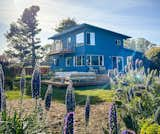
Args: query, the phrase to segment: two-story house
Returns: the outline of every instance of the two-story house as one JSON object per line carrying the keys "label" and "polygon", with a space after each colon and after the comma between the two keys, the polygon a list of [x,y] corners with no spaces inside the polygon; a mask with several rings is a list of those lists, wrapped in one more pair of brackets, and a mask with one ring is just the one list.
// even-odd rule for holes
{"label": "two-story house", "polygon": [[74,27],[64,31],[49,38],[53,40],[53,47],[50,53],[51,63],[51,68],[52,70],[73,71],[79,71],[83,72],[90,71],[90,69],[95,69],[98,73],[100,69],[105,68],[106,70],[111,69],[117,68],[119,71],[123,71],[126,64],[132,60],[133,63],[136,58],[140,58],[142,57],[142,53],[136,52],[132,50],[125,48],[124,47],[124,40],[131,37],[125,35],[108,30],[91,25],[87,24],[81,24]]}

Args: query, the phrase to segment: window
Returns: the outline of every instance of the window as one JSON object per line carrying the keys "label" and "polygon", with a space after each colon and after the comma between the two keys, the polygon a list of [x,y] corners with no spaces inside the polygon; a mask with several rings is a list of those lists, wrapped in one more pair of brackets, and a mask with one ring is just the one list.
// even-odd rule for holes
{"label": "window", "polygon": [[61,50],[62,48],[62,41],[60,40],[56,40],[54,41],[55,47],[54,45],[54,50]]}
{"label": "window", "polygon": [[83,46],[84,44],[84,33],[80,33],[76,35],[76,46],[78,47],[79,46]]}
{"label": "window", "polygon": [[75,56],[75,66],[81,66],[85,65],[85,57],[83,56]]}
{"label": "window", "polygon": [[66,67],[68,67],[72,66],[72,57],[66,57]]}
{"label": "window", "polygon": [[127,66],[128,64],[133,62],[133,57],[131,56],[127,56]]}
{"label": "window", "polygon": [[121,46],[121,40],[116,40],[116,44],[117,46]]}
{"label": "window", "polygon": [[91,56],[87,56],[86,61],[87,66],[88,65],[99,66],[104,66],[104,56],[97,55],[93,56],[95,55]]}
{"label": "window", "polygon": [[67,47],[69,48],[71,44],[71,37],[68,37],[67,40]]}
{"label": "window", "polygon": [[86,40],[87,44],[88,45],[95,45],[95,33],[91,32],[87,32],[86,37],[87,42]]}
{"label": "window", "polygon": [[55,58],[53,59],[53,63],[55,66],[59,66],[59,59]]}

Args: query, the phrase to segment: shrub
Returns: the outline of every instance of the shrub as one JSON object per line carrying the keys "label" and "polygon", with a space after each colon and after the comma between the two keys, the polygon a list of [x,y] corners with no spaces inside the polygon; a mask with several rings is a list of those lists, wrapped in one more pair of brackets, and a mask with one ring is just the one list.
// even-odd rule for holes
{"label": "shrub", "polygon": [[160,125],[160,107],[158,107],[157,111],[156,109],[155,118],[155,122]]}
{"label": "shrub", "polygon": [[159,71],[160,67],[160,47],[152,47],[154,48],[150,48],[145,54],[147,58],[151,61],[150,68],[153,69],[158,69]]}

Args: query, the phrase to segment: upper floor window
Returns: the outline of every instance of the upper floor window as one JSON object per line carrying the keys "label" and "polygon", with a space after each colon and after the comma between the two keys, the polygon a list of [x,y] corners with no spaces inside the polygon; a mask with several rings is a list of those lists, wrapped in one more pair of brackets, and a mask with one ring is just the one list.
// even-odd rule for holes
{"label": "upper floor window", "polygon": [[57,50],[61,50],[63,45],[62,46],[62,41],[60,40],[55,40],[54,43],[54,48],[52,49]]}
{"label": "upper floor window", "polygon": [[71,44],[71,37],[68,37],[67,40],[67,46],[70,46]]}
{"label": "upper floor window", "polygon": [[79,46],[83,46],[84,44],[84,33],[83,32],[76,35],[76,46],[78,47]]}
{"label": "upper floor window", "polygon": [[87,32],[86,35],[86,41],[87,45],[95,45],[95,33],[93,32]]}
{"label": "upper floor window", "polygon": [[121,40],[116,40],[116,44],[117,46],[121,46],[122,45]]}

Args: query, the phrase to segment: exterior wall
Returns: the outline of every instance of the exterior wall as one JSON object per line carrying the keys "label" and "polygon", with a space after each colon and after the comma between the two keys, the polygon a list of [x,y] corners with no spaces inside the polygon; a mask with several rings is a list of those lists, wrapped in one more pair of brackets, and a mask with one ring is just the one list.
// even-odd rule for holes
{"label": "exterior wall", "polygon": [[[86,26],[88,27],[84,27],[72,32],[70,32],[55,39],[59,39],[62,40],[63,46],[65,49],[67,46],[67,38],[70,37],[71,37],[71,44],[74,49],[74,51],[72,54],[54,55],[51,56],[51,59],[58,58],[59,58],[59,66],[54,66],[56,65],[51,64],[51,68],[52,70],[67,71],[88,71],[89,66],[86,65],[82,66],[74,66],[74,62],[73,59],[75,58],[72,58],[72,64],[70,67],[66,67],[66,62],[65,64],[66,57],[83,56],[85,56],[85,64],[86,62],[86,56],[89,55],[103,55],[104,57],[104,65],[107,70],[113,68],[112,65],[112,56],[118,56],[123,57],[123,64],[125,65],[127,62],[127,56],[133,56],[135,60],[136,57],[141,58],[142,56],[142,54],[133,51],[125,48],[123,48],[123,40],[126,39],[127,39],[127,37],[120,34],[117,34],[110,31],[107,31],[94,27]],[[86,44],[86,33],[89,32],[94,32],[95,34],[95,45],[91,46]],[[84,42],[85,40],[84,46],[75,47],[76,43],[76,34],[80,33],[83,32],[84,32]],[[116,41],[117,40],[121,40],[121,46],[117,46]],[[98,68],[98,66],[93,66],[94,68]]]}

